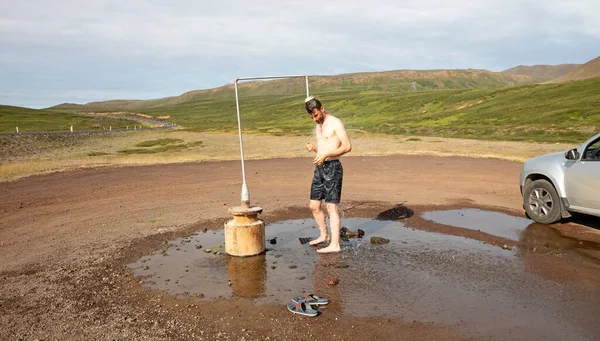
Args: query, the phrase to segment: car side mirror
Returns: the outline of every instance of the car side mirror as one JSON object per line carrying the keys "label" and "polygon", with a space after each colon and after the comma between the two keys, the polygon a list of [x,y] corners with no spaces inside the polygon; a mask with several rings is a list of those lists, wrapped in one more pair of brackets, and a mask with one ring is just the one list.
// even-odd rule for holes
{"label": "car side mirror", "polygon": [[579,151],[578,153],[577,149],[572,149],[568,151],[567,151],[565,155],[565,158],[569,160],[578,160],[580,156]]}

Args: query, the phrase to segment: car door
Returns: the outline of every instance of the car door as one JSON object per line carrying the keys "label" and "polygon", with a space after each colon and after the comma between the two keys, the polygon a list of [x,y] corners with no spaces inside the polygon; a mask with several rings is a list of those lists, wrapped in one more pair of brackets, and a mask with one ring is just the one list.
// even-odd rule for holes
{"label": "car door", "polygon": [[567,162],[565,174],[565,189],[570,205],[593,209],[600,209],[600,138],[589,143],[585,148],[579,160],[575,162]]}

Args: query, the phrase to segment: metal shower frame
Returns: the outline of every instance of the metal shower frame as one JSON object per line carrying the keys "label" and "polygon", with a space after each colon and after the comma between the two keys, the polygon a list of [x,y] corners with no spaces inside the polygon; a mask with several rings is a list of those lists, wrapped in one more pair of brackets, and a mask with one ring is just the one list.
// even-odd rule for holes
{"label": "metal shower frame", "polygon": [[239,137],[240,149],[242,172],[242,181],[243,179],[241,195],[242,206],[246,208],[250,207],[249,191],[247,186],[246,179],[244,160],[243,146],[241,126],[240,111],[238,89],[238,82],[241,81],[253,80],[270,79],[300,78],[305,78],[306,90],[306,95],[308,99],[309,95],[308,75],[289,75],[287,76],[273,76],[251,77],[243,77],[235,78],[234,83],[236,100],[237,116]]}

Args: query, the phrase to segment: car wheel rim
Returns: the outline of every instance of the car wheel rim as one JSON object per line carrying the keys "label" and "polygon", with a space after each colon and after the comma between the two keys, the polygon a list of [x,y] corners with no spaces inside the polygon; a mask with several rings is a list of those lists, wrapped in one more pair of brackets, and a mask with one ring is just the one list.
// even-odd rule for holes
{"label": "car wheel rim", "polygon": [[549,215],[552,210],[554,206],[553,202],[552,197],[549,192],[542,188],[535,188],[531,193],[529,197],[529,205],[530,209],[535,215],[539,217],[543,217]]}

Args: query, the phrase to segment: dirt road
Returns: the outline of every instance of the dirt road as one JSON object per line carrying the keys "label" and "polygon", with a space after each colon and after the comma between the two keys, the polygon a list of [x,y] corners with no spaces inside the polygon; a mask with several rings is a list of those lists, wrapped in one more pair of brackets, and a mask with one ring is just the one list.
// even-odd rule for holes
{"label": "dirt road", "polygon": [[[175,296],[147,285],[142,278],[133,276],[127,265],[157,250],[170,241],[204,229],[220,230],[228,218],[227,208],[239,205],[241,184],[240,161],[226,161],[132,167],[90,169],[31,177],[0,184],[0,340],[130,339],[141,340],[201,339],[210,340],[290,340],[311,338],[344,339],[461,340],[485,338],[519,340],[533,335],[511,326],[518,323],[509,316],[497,321],[513,334],[491,336],[465,322],[430,318],[446,309],[436,305],[433,311],[421,311],[410,320],[412,306],[406,305],[396,314],[354,314],[348,311],[332,309],[315,318],[301,318],[286,311],[285,302],[258,304],[253,299],[229,297],[211,299],[194,296]],[[401,203],[414,211],[414,216],[403,220],[404,227],[462,237],[501,251],[502,244],[515,249],[526,242],[472,230],[434,223],[422,218],[421,213],[433,210],[471,207],[522,216],[518,179],[521,163],[492,159],[422,156],[386,156],[382,157],[344,157],[343,213],[346,218],[372,218]],[[555,311],[569,309],[581,311],[589,317],[576,321],[560,318],[578,333],[573,339],[584,339],[600,330],[593,320],[598,314],[600,274],[596,246],[600,235],[595,228],[571,222],[547,228],[557,235],[553,240],[563,246],[523,257],[522,267],[534,283],[538,277],[550,288],[555,283],[586,291],[585,300],[575,294],[559,298],[569,300],[567,309],[549,302],[548,313],[537,322],[540,328],[557,320]],[[252,203],[264,208],[263,218],[267,223],[293,219],[309,219],[308,194],[313,167],[309,158],[248,161],[245,165]],[[556,250],[568,255],[574,245],[585,245],[585,262],[558,255]],[[566,239],[557,232],[576,239]]]}

